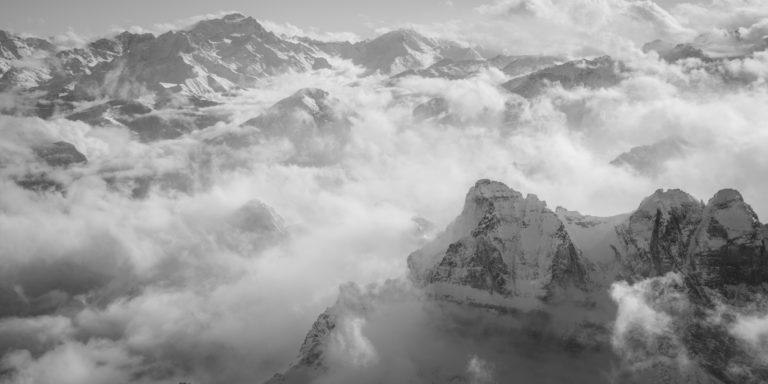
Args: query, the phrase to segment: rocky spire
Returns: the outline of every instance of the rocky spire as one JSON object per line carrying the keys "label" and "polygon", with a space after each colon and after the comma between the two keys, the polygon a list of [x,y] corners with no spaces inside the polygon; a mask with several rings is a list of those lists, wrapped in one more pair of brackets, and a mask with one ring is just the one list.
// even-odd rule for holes
{"label": "rocky spire", "polygon": [[[468,192],[462,213],[437,239],[409,256],[409,265],[413,277],[422,284],[429,286],[440,296],[454,296],[449,293],[455,286],[506,297],[522,297],[530,299],[540,299],[550,296],[553,290],[572,288],[586,289],[589,281],[588,272],[590,268],[582,258],[556,214],[547,208],[545,203],[532,194],[525,196],[501,183],[488,180],[480,180]],[[463,298],[451,297],[457,301]]]}

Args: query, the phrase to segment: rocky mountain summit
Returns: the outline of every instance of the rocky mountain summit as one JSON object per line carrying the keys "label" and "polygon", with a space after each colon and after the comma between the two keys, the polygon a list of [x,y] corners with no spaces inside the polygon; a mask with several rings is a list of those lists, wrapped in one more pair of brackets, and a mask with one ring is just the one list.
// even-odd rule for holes
{"label": "rocky mountain summit", "polygon": [[652,176],[662,172],[666,161],[678,158],[683,157],[690,145],[687,141],[679,137],[669,137],[648,145],[633,147],[629,151],[622,153],[609,163],[612,165],[622,167],[627,167],[641,174]]}
{"label": "rocky mountain summit", "polygon": [[235,149],[253,145],[274,143],[276,147],[283,147],[282,143],[289,145],[283,157],[285,161],[297,164],[318,165],[331,164],[340,160],[343,151],[350,138],[350,123],[343,108],[337,108],[339,101],[327,92],[317,88],[304,88],[279,101],[258,116],[241,124],[238,130],[227,133],[212,140],[211,144],[222,144]]}
{"label": "rocky mountain summit", "polygon": [[608,87],[618,84],[622,79],[622,73],[627,70],[623,64],[607,56],[603,56],[593,59],[580,59],[541,69],[530,74],[515,78],[502,85],[505,89],[527,98],[535,97],[543,92],[548,86],[558,84],[566,89],[577,87],[602,88]]}
{"label": "rocky mountain summit", "polygon": [[482,56],[472,48],[452,42],[428,38],[413,30],[394,30],[373,39],[356,43],[338,42],[326,43],[303,38],[281,37],[266,29],[252,17],[234,13],[222,17],[200,21],[189,28],[160,34],[123,32],[113,37],[96,40],[82,47],[61,50],[44,38],[26,38],[3,31],[0,35],[0,87],[4,90],[29,90],[44,91],[49,101],[61,99],[69,101],[102,97],[129,98],[148,93],[179,93],[198,96],[251,86],[258,79],[287,72],[299,72],[330,68],[328,57],[335,56],[350,60],[370,73],[396,74],[406,70],[425,68],[441,60],[483,60]]}
{"label": "rocky mountain summit", "polygon": [[462,213],[448,228],[431,243],[409,256],[408,262],[413,278],[419,283],[432,287],[437,295],[454,296],[448,291],[457,286],[508,297],[529,299],[544,298],[554,294],[556,289],[573,287],[584,290],[588,288],[589,282],[588,271],[591,267],[577,251],[564,226],[555,213],[546,208],[546,204],[531,194],[525,197],[501,183],[481,179],[468,193]]}
{"label": "rocky mountain summit", "polygon": [[[680,190],[659,190],[645,199],[633,213],[604,218],[586,215],[560,208],[553,212],[533,194],[525,196],[499,182],[481,179],[468,191],[461,214],[442,233],[407,258],[412,283],[425,300],[442,308],[437,316],[455,316],[456,311],[486,321],[507,316],[509,321],[527,323],[534,314],[542,321],[559,323],[558,328],[534,331],[553,334],[559,348],[576,348],[588,354],[612,349],[622,368],[610,374],[621,382],[642,383],[700,382],[705,383],[758,383],[768,379],[768,373],[748,354],[748,348],[728,331],[735,318],[712,318],[727,305],[733,314],[748,310],[743,298],[764,294],[768,280],[768,232],[737,190],[722,189],[705,204]],[[298,359],[285,374],[275,376],[269,383],[291,383],[321,377],[334,369],[325,356],[339,324],[350,320],[347,304],[338,303],[320,316],[307,336]],[[643,301],[668,318],[661,333],[648,333],[647,325],[611,325],[617,320],[616,307],[606,304],[605,297],[609,291],[623,312],[623,293],[631,283]],[[363,318],[375,308],[371,301],[357,301],[355,318]],[[533,324],[522,325],[525,334],[531,335]],[[436,371],[424,377],[441,377]],[[459,375],[456,382],[470,382]]]}
{"label": "rocky mountain summit", "polygon": [[310,41],[312,45],[329,54],[352,60],[356,64],[365,68],[368,74],[379,73],[389,75],[395,75],[404,71],[422,69],[444,60],[463,61],[484,60],[483,56],[475,49],[455,42],[427,37],[412,29],[397,29],[385,33],[375,38],[353,44],[347,43],[326,43]]}

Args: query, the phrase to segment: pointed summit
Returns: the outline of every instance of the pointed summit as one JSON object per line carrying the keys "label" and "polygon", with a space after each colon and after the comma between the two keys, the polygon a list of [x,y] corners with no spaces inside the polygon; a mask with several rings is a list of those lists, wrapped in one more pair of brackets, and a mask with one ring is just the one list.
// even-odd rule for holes
{"label": "pointed summit", "polygon": [[654,214],[658,210],[662,210],[663,212],[667,212],[673,208],[680,207],[686,204],[699,204],[699,201],[689,194],[679,189],[671,189],[667,190],[661,189],[657,189],[654,193],[643,200],[637,210]]}
{"label": "pointed summit", "polygon": [[480,180],[468,191],[461,215],[437,238],[409,256],[408,265],[415,280],[426,286],[438,297],[445,297],[452,301],[467,302],[483,305],[499,305],[498,297],[525,301],[529,306],[536,307],[537,301],[548,298],[560,290],[576,289],[587,289],[589,284],[588,272],[590,268],[581,257],[556,214],[547,208],[545,203],[532,194],[525,196],[499,182],[488,180]]}

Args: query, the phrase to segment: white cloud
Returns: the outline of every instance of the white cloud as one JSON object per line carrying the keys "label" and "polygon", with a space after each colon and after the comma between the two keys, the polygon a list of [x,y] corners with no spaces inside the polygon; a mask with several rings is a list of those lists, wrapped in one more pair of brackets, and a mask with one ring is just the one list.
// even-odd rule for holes
{"label": "white cloud", "polygon": [[[0,234],[0,256],[8,265],[4,277],[16,284],[7,291],[14,299],[34,301],[51,312],[43,316],[0,321],[0,341],[13,339],[14,352],[5,358],[5,366],[19,370],[18,382],[43,382],[54,376],[62,382],[125,382],[139,372],[169,380],[252,382],[267,378],[290,362],[315,316],[334,301],[338,285],[353,280],[363,285],[405,275],[405,257],[420,244],[411,217],[424,216],[442,228],[458,214],[467,189],[481,177],[500,180],[524,193],[535,193],[550,203],[593,214],[626,213],[658,187],[680,187],[704,199],[723,187],[737,187],[762,216],[768,215],[768,181],[758,177],[767,167],[766,54],[729,61],[710,73],[693,67],[694,63],[668,65],[639,54],[634,43],[657,35],[686,36],[700,28],[680,15],[702,10],[682,7],[668,14],[648,2],[609,1],[579,2],[563,7],[552,1],[508,1],[480,9],[484,22],[463,26],[457,22],[423,27],[437,33],[519,50],[579,51],[586,44],[620,53],[634,71],[621,84],[609,89],[551,89],[536,100],[525,100],[498,87],[507,77],[493,69],[466,80],[404,78],[387,85],[382,77],[358,78],[359,68],[337,59],[334,70],[278,76],[263,80],[256,89],[237,91],[209,110],[230,116],[232,121],[178,140],[144,144],[131,140],[127,129],[95,127],[62,119],[0,117]],[[339,355],[356,363],[345,378],[374,373],[401,383],[423,363],[430,367],[450,366],[451,372],[484,383],[532,362],[518,356],[507,362],[505,345],[480,346],[474,334],[452,339],[436,327],[417,298],[381,300],[385,309],[344,322],[338,339]],[[242,149],[216,148],[202,142],[230,130],[302,87],[319,87],[330,92],[351,121],[350,139],[338,165],[306,168],[272,161],[285,148],[257,145]],[[241,205],[255,198],[265,202],[286,219],[289,234],[283,243],[249,254],[219,241],[228,219]],[[612,292],[619,306],[613,343],[623,347],[626,337],[667,335],[670,317],[655,305],[651,281],[633,285],[617,284]],[[665,172],[652,179],[608,165],[618,153],[674,135],[682,136],[693,145],[689,156],[668,163]],[[59,140],[72,143],[90,159],[88,165],[65,170],[47,168],[34,158],[32,146]],[[66,195],[32,193],[15,185],[11,178],[39,169],[68,183]],[[190,191],[154,187],[144,199],[130,197],[137,177],[159,177],[172,172],[192,179]],[[434,97],[445,97],[458,125],[413,119],[413,107]],[[280,33],[324,39],[354,39],[347,34],[323,34],[265,21],[266,27]],[[764,319],[742,318],[733,332],[748,340],[763,339]],[[746,24],[744,35],[756,40],[765,24]],[[568,364],[569,359],[559,356],[539,364]],[[741,82],[724,84],[723,72]],[[680,283],[673,275],[660,281],[664,284]],[[639,33],[631,25],[652,25]]]}

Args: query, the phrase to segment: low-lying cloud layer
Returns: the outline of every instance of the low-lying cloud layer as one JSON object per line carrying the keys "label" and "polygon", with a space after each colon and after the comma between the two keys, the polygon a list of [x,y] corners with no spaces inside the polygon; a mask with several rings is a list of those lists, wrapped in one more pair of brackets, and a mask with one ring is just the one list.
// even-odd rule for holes
{"label": "low-lying cloud layer", "polygon": [[[768,217],[768,179],[762,176],[768,168],[768,92],[765,87],[768,55],[764,53],[711,65],[692,58],[671,65],[639,50],[642,43],[662,36],[678,43],[696,38],[712,25],[727,32],[739,28],[743,40],[759,40],[766,21],[761,3],[714,1],[714,7],[685,3],[666,10],[649,1],[586,1],[565,5],[550,0],[500,2],[478,8],[487,25],[470,25],[467,34],[473,41],[529,50],[568,35],[568,39],[545,53],[616,52],[629,68],[618,85],[601,89],[553,87],[537,98],[525,99],[500,87],[509,77],[496,69],[485,69],[476,76],[458,80],[367,76],[349,62],[331,60],[335,68],[263,78],[255,88],[218,96],[220,104],[203,109],[228,119],[175,140],[139,143],[125,127],[103,127],[57,118],[0,116],[0,319],[3,383],[93,383],[116,382],[170,383],[259,382],[286,368],[318,313],[334,302],[340,284],[351,281],[364,285],[406,276],[406,256],[428,237],[414,217],[426,218],[442,229],[459,213],[467,189],[479,178],[500,179],[518,191],[533,193],[550,204],[601,216],[629,212],[656,188],[680,188],[704,200],[725,186],[738,189],[761,217]],[[531,356],[517,356],[507,365],[504,346],[472,344],[472,336],[451,338],[425,314],[420,297],[406,288],[402,298],[387,303],[377,316],[345,322],[333,347],[342,364],[354,365],[333,382],[353,382],[377,374],[387,382],[404,382],[420,369],[396,355],[401,351],[423,352],[425,366],[450,366],[473,383],[491,383],[532,362]],[[334,98],[334,111],[349,121],[349,138],[335,163],[313,166],[285,161],[295,149],[289,139],[234,148],[215,144],[215,140],[298,90],[310,87],[325,90]],[[612,292],[619,308],[613,345],[622,350],[627,332],[663,333],[667,319],[648,306],[641,285],[616,284]],[[684,153],[661,164],[658,172],[649,175],[609,164],[619,154],[673,137],[682,138],[688,144]],[[253,199],[267,204],[280,218],[280,233],[264,245],[264,235],[233,224]],[[738,317],[731,333],[753,345],[765,360],[768,323],[759,311]],[[64,168],[50,166],[35,155],[35,147],[59,141],[71,142],[89,162]],[[438,96],[446,101],[451,120],[415,118],[413,108]],[[30,191],[17,182],[29,175],[41,175],[66,187],[64,193]],[[559,363],[575,369],[579,362],[558,354]],[[286,26],[282,32],[327,38]],[[150,180],[148,190],[136,196],[142,180]],[[450,37],[452,24],[439,26]],[[260,210],[255,220],[271,220]]]}

